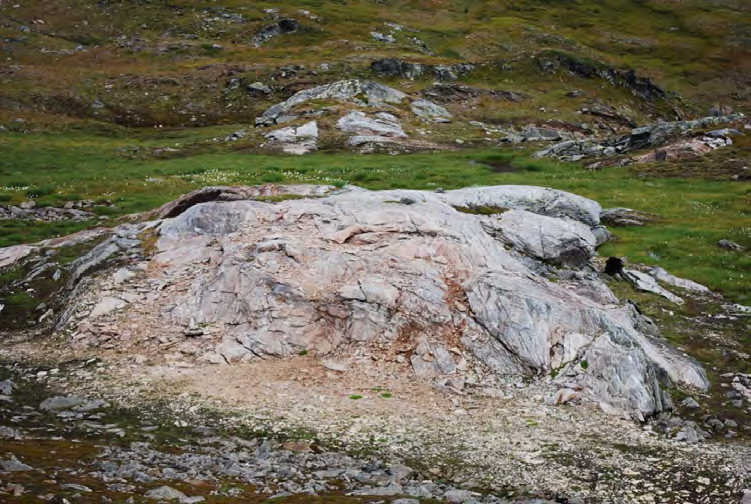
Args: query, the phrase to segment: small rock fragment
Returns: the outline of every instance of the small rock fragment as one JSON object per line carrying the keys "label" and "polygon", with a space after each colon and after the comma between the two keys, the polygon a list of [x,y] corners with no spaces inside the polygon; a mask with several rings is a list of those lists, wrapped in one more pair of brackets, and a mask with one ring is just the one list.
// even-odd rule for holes
{"label": "small rock fragment", "polygon": [[144,497],[151,499],[178,500],[183,501],[188,498],[185,494],[171,487],[167,486],[163,486],[158,488],[150,490],[144,494]]}
{"label": "small rock fragment", "polygon": [[695,400],[691,397],[687,397],[680,403],[685,407],[691,409],[696,409],[700,408],[700,404]]}
{"label": "small rock fragment", "polygon": [[746,249],[739,244],[732,241],[725,239],[723,239],[718,241],[717,245],[721,248],[732,251],[742,251]]}

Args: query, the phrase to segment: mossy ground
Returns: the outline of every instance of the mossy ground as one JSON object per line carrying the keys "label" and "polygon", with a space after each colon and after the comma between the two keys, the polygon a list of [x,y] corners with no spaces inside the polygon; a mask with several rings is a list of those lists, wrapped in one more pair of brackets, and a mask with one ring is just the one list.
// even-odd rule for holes
{"label": "mossy ground", "polygon": [[[724,419],[736,420],[741,426],[747,422],[747,414],[743,407],[734,407],[728,400],[721,375],[725,373],[751,373],[751,317],[742,315],[728,316],[722,306],[722,301],[713,296],[699,295],[683,291],[670,286],[665,286],[681,295],[686,304],[680,306],[653,294],[638,291],[626,282],[613,279],[608,285],[620,299],[634,301],[641,311],[656,323],[664,340],[702,363],[712,386],[706,394],[695,391],[686,391],[676,388],[670,390],[679,412],[690,419],[699,420],[703,414],[718,414]],[[680,406],[680,401],[688,395],[693,395],[703,406],[698,410],[689,410]]]}

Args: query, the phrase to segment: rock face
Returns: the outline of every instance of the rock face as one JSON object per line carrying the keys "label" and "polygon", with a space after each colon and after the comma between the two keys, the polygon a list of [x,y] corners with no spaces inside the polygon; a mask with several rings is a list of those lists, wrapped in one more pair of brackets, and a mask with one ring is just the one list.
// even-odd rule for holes
{"label": "rock face", "polygon": [[576,76],[584,78],[593,78],[598,77],[608,81],[613,85],[627,88],[635,95],[650,101],[654,101],[668,97],[668,93],[649,78],[637,76],[633,70],[621,70],[595,62],[588,62],[567,53],[552,51],[546,51],[538,55],[538,65],[542,71],[554,73],[560,69],[565,70]]}
{"label": "rock face", "polygon": [[284,152],[291,154],[301,155],[315,151],[317,147],[318,133],[318,127],[316,121],[311,121],[299,127],[287,127],[267,133],[265,137],[272,145],[276,144],[281,146]]}
{"label": "rock face", "polygon": [[628,208],[617,207],[604,210],[601,216],[602,222],[607,225],[624,227],[633,226],[643,226],[650,221],[655,220],[657,216],[636,210]]}
{"label": "rock face", "polygon": [[296,118],[291,112],[295,106],[314,100],[325,100],[348,101],[364,106],[379,106],[389,104],[399,104],[408,97],[405,93],[381,84],[371,81],[346,80],[324,85],[301,91],[283,102],[273,106],[264,112],[255,122],[259,125],[267,126],[290,121]]}
{"label": "rock face", "polygon": [[255,47],[259,47],[268,42],[274,38],[284,34],[290,34],[296,32],[299,28],[299,22],[294,19],[286,18],[265,27],[253,37],[253,43]]}
{"label": "rock face", "polygon": [[588,226],[576,221],[549,217],[536,214],[522,210],[513,210],[503,214],[500,219],[492,224],[487,223],[485,227],[500,231],[499,238],[526,254],[538,259],[564,265],[579,266],[591,258],[594,253],[596,241],[594,234]]}
{"label": "rock face", "polygon": [[[411,126],[427,123],[451,123],[451,113],[445,108],[423,98],[412,98],[400,91],[372,81],[345,80],[308,89],[297,93],[284,102],[272,106],[256,119],[257,126],[270,126],[296,121],[300,125],[303,119],[318,118],[322,121],[321,132],[329,134],[320,138],[320,143],[340,140],[330,136],[331,129],[335,129],[350,136],[346,139],[347,146],[357,148],[361,153],[370,152],[381,146],[403,150],[431,148],[432,144],[423,140],[410,140],[405,132],[405,124]],[[299,126],[291,126],[272,131],[264,135],[269,141],[266,146],[280,146],[285,153],[304,154],[315,150],[318,145],[318,123],[312,121]]]}
{"label": "rock face", "polygon": [[33,206],[25,208],[23,206],[4,205],[0,205],[0,220],[22,220],[48,222],[69,221],[81,222],[96,218],[96,214],[76,209],[68,208],[45,207],[37,208]]}
{"label": "rock face", "polygon": [[391,138],[404,138],[407,136],[398,120],[394,115],[387,113],[378,113],[373,117],[368,117],[365,113],[358,111],[354,111],[341,118],[338,122],[337,126],[340,130],[361,135],[373,135]]}
{"label": "rock face", "polygon": [[399,139],[408,138],[403,128],[397,117],[392,114],[384,112],[380,112],[371,117],[360,111],[352,111],[338,121],[337,128],[341,131],[354,134],[348,140],[348,145],[352,147],[357,147],[366,144],[380,144],[396,142]]}
{"label": "rock face", "polygon": [[[403,190],[375,192],[350,187],[323,197],[270,203],[236,198],[255,192],[248,187],[229,190],[233,197],[223,198],[221,188],[209,189],[166,207],[163,220],[118,228],[119,244],[148,232],[156,233],[152,251],[137,268],[140,276],[123,281],[116,268],[102,278],[90,278],[69,294],[68,306],[55,322],[79,335],[89,324],[89,314],[104,299],[115,297],[128,303],[124,308],[98,316],[116,332],[121,332],[137,317],[141,326],[159,328],[155,337],[173,332],[181,338],[191,335],[191,354],[205,352],[207,362],[236,362],[258,358],[295,356],[303,351],[322,356],[354,351],[358,346],[376,349],[383,358],[406,352],[414,371],[421,376],[462,375],[471,365],[482,366],[498,376],[525,377],[554,374],[561,388],[582,389],[585,397],[643,418],[671,407],[661,385],[677,382],[705,389],[709,385],[701,367],[638,329],[645,324],[630,306],[618,306],[602,281],[591,277],[588,289],[601,294],[589,297],[534,273],[547,262],[577,269],[593,255],[595,242],[591,229],[599,226],[600,206],[594,201],[560,191],[526,186],[500,186],[435,193]],[[479,207],[499,209],[484,216],[466,211]],[[160,295],[156,285],[170,285],[169,295]],[[331,188],[307,193],[327,194]]]}
{"label": "rock face", "polygon": [[440,81],[455,81],[468,74],[475,69],[475,65],[467,63],[456,64],[452,65],[430,65],[413,62],[409,62],[392,58],[386,58],[375,61],[371,64],[371,70],[376,74],[395,77],[400,77],[412,80],[427,77],[432,77]]}
{"label": "rock face", "polygon": [[742,114],[728,116],[709,117],[688,121],[663,122],[632,129],[629,134],[605,139],[567,140],[537,152],[534,156],[539,158],[550,157],[576,161],[586,158],[607,157],[649,149],[655,150],[635,157],[634,161],[643,162],[662,161],[702,155],[718,148],[732,144],[731,136],[733,129],[717,130],[705,135],[695,138],[691,136],[695,130],[701,130],[717,125],[738,122],[744,118]]}

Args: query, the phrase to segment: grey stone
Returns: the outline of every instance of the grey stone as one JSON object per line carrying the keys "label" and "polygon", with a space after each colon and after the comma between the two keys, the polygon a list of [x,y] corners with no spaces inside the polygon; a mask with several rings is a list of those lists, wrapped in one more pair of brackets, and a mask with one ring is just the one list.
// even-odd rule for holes
{"label": "grey stone", "polygon": [[66,484],[61,485],[61,487],[67,490],[73,490],[71,491],[90,493],[94,490],[86,486],[78,484],[72,483],[68,483]]}
{"label": "grey stone", "polygon": [[398,485],[389,485],[389,486],[373,488],[368,488],[356,491],[351,493],[350,495],[377,496],[390,496],[399,495],[403,493],[403,488]]}
{"label": "grey stone", "polygon": [[442,347],[438,346],[433,349],[433,354],[434,354],[436,363],[442,374],[452,374],[456,372],[456,365],[449,351]]}
{"label": "grey stone", "polygon": [[216,352],[230,363],[234,363],[242,361],[253,354],[252,352],[237,341],[231,337],[225,337],[223,341],[216,347]]}
{"label": "grey stone", "polygon": [[348,370],[348,366],[345,364],[331,360],[324,360],[321,364],[327,369],[338,372],[345,372]]}
{"label": "grey stone", "polygon": [[[272,125],[278,123],[278,119],[282,116],[289,113],[295,106],[314,100],[324,100],[328,99],[351,102],[366,106],[380,106],[388,104],[399,104],[409,97],[405,93],[381,84],[371,81],[349,80],[342,80],[331,84],[327,84],[298,92],[286,101],[275,105],[264,112],[255,122],[259,125]],[[362,101],[360,97],[364,97],[366,101]]]}
{"label": "grey stone", "polygon": [[454,504],[458,504],[472,502],[475,500],[470,492],[465,490],[450,490],[443,495],[443,498],[448,502]]}
{"label": "grey stone", "polygon": [[117,286],[118,285],[130,280],[136,276],[136,273],[126,268],[119,268],[113,276],[113,280]]}
{"label": "grey stone", "polygon": [[707,426],[716,431],[720,431],[724,429],[726,427],[725,426],[724,422],[717,418],[710,418],[705,422]]}
{"label": "grey stone", "polygon": [[521,134],[527,141],[561,141],[564,137],[564,133],[551,128],[539,127],[532,125],[528,125],[522,129]]}
{"label": "grey stone", "polygon": [[274,38],[284,34],[289,34],[298,31],[299,27],[299,22],[296,20],[288,18],[284,18],[273,24],[265,27],[257,34],[253,37],[253,43],[255,47],[260,47]]}
{"label": "grey stone", "polygon": [[744,247],[739,244],[732,241],[725,239],[723,239],[718,241],[717,245],[721,248],[732,251],[744,251],[746,247]]}
{"label": "grey stone", "polygon": [[352,133],[362,136],[376,136],[390,138],[406,138],[407,136],[397,118],[390,114],[380,114],[375,117],[368,117],[365,113],[358,111],[353,111],[340,119],[337,124],[337,128],[345,132]]}
{"label": "grey stone", "polygon": [[399,141],[393,138],[392,138],[375,135],[354,135],[347,140],[347,145],[352,147],[356,147],[368,144],[393,144]]}
{"label": "grey stone", "polygon": [[728,128],[723,129],[708,131],[703,134],[710,137],[718,138],[722,138],[737,135],[742,135],[742,133],[736,129]]}
{"label": "grey stone", "polygon": [[86,399],[74,396],[57,396],[45,400],[40,403],[39,408],[44,411],[59,411],[72,409],[85,403]]}
{"label": "grey stone", "polygon": [[695,400],[691,397],[687,397],[680,403],[685,407],[691,409],[696,409],[700,408],[700,404]]}
{"label": "grey stone", "polygon": [[690,444],[694,444],[700,442],[702,438],[699,434],[695,426],[688,422],[687,422],[681,430],[676,434],[675,439],[678,441],[682,441]]}
{"label": "grey stone", "polygon": [[594,246],[599,247],[612,239],[612,234],[603,226],[596,226],[591,229],[596,241]]}
{"label": "grey stone", "polygon": [[389,467],[389,472],[392,476],[395,483],[400,484],[404,483],[414,474],[414,470],[410,467],[402,464],[395,464]]}
{"label": "grey stone", "polygon": [[593,138],[579,142],[568,140],[536,152],[533,157],[554,157],[570,160],[580,159],[586,157],[608,157],[617,154],[624,154],[643,149],[653,149],[652,151],[634,158],[637,162],[653,161],[668,157],[679,158],[687,153],[691,155],[700,155],[733,143],[727,134],[704,135],[695,139],[692,132],[716,125],[737,122],[744,118],[741,114],[717,117],[708,117],[690,121],[680,121],[656,123],[633,129],[629,134],[602,139]]}
{"label": "grey stone", "polygon": [[549,217],[522,210],[512,210],[502,214],[498,220],[492,220],[485,225],[499,232],[499,239],[509,244],[524,253],[546,261],[573,266],[580,266],[591,258],[595,252],[596,239],[589,227],[579,222],[572,220]]}
{"label": "grey stone", "polygon": [[104,316],[116,311],[118,311],[126,307],[128,303],[124,300],[116,297],[106,296],[99,301],[93,308],[90,314],[90,318],[96,318]]}
{"label": "grey stone", "polygon": [[432,377],[440,374],[440,369],[437,363],[433,360],[427,360],[422,356],[413,354],[410,358],[411,363],[414,371],[417,376],[426,377]]}
{"label": "grey stone", "polygon": [[95,411],[101,409],[107,408],[111,405],[109,403],[101,399],[94,399],[96,400],[88,401],[72,408],[74,411],[81,412],[88,412]]}
{"label": "grey stone", "polygon": [[567,218],[581,222],[590,226],[596,226],[600,224],[601,206],[595,201],[573,194],[547,188],[528,186],[505,185],[501,186],[471,188],[448,191],[444,193],[441,199],[453,207],[473,208],[492,207],[503,209],[525,210],[534,213],[551,217]]}
{"label": "grey stone", "polygon": [[412,104],[412,112],[419,117],[428,118],[450,118],[451,114],[444,108],[430,101],[421,99],[419,100],[415,100]]}
{"label": "grey stone", "polygon": [[0,469],[6,472],[22,472],[34,470],[31,466],[25,464],[14,457],[12,457],[8,459],[0,459]]}
{"label": "grey stone", "polygon": [[371,34],[372,38],[379,42],[390,44],[396,43],[396,39],[392,35],[379,33],[380,32],[371,32]]}
{"label": "grey stone", "polygon": [[21,432],[15,429],[3,426],[0,426],[0,438],[13,439],[21,439],[22,437]]}
{"label": "grey stone", "polygon": [[247,90],[251,92],[258,93],[265,95],[272,94],[272,89],[268,86],[261,82],[256,82],[247,86]]}
{"label": "grey stone", "polygon": [[285,153],[301,155],[316,151],[319,133],[316,121],[312,121],[298,127],[287,127],[264,134],[265,138],[272,144],[279,144]]}
{"label": "grey stone", "polygon": [[5,381],[0,381],[0,395],[11,396],[15,387],[15,383],[10,380],[3,380]]}
{"label": "grey stone", "polygon": [[179,500],[181,501],[188,498],[185,494],[171,487],[167,486],[162,486],[155,489],[150,490],[144,494],[145,498],[157,500],[159,499],[168,500]]}
{"label": "grey stone", "polygon": [[641,291],[653,293],[663,297],[679,305],[683,305],[684,303],[683,299],[660,286],[657,282],[654,277],[640,271],[628,269],[630,270],[624,270],[624,278],[634,285],[634,287]]}
{"label": "grey stone", "polygon": [[611,208],[602,211],[601,220],[604,224],[612,226],[620,226],[624,227],[629,226],[643,226],[650,221],[654,220],[655,216],[644,212],[628,208]]}
{"label": "grey stone", "polygon": [[709,293],[710,289],[705,286],[692,281],[674,276],[663,269],[659,267],[654,267],[648,271],[656,280],[691,292],[702,293]]}

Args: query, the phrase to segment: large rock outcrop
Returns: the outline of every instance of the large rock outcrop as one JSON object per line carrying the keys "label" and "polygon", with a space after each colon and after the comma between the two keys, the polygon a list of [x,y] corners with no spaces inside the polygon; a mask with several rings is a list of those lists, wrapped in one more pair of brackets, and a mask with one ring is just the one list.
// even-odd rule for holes
{"label": "large rock outcrop", "polygon": [[[398,356],[420,376],[467,375],[480,368],[497,376],[553,377],[559,387],[583,389],[586,397],[642,418],[670,408],[669,398],[661,388],[675,382],[703,389],[709,385],[701,367],[642,329],[647,324],[629,305],[620,306],[596,273],[576,272],[581,282],[550,282],[535,270],[560,266],[577,269],[595,254],[592,230],[599,225],[600,206],[596,202],[560,191],[526,186],[502,186],[435,193],[403,190],[372,192],[354,188],[338,190],[329,187],[293,192],[318,196],[274,203],[240,198],[258,192],[250,189],[212,188],[192,194],[157,213],[163,219],[120,227],[89,253],[100,259],[105,250],[117,260],[102,272],[101,259],[94,270],[87,255],[73,265],[84,272],[59,295],[66,300],[49,319],[79,342],[98,327],[107,327],[108,334],[131,333],[132,322],[137,319],[141,340],[157,339],[169,347],[179,343],[201,362],[231,362],[273,357],[282,358],[306,352],[316,355],[356,352],[366,346],[385,358]],[[34,255],[26,248],[20,253],[0,253],[6,262]]]}
{"label": "large rock outcrop", "polygon": [[407,150],[428,148],[432,145],[422,140],[410,140],[405,130],[405,126],[429,123],[451,123],[451,113],[443,107],[425,99],[412,97],[398,90],[376,82],[352,79],[327,84],[300,91],[285,101],[272,106],[256,119],[257,126],[268,127],[288,123],[296,124],[272,131],[264,135],[270,142],[265,147],[280,147],[287,153],[302,154],[316,149],[309,141],[300,140],[299,128],[315,129],[317,138],[319,125],[313,120],[303,126],[302,122],[312,119],[325,123],[321,131],[328,134],[328,138],[324,137],[323,142],[334,141],[331,132],[338,131],[349,137],[346,142],[350,147],[357,147],[362,152],[372,151],[366,147],[387,144],[391,147],[402,146]]}
{"label": "large rock outcrop", "polygon": [[264,112],[256,121],[257,125],[267,126],[291,121],[298,117],[292,111],[297,106],[315,100],[349,101],[362,106],[373,106],[396,105],[401,103],[408,97],[405,93],[376,82],[353,80],[346,80],[327,84],[300,91],[284,102],[274,105]]}

